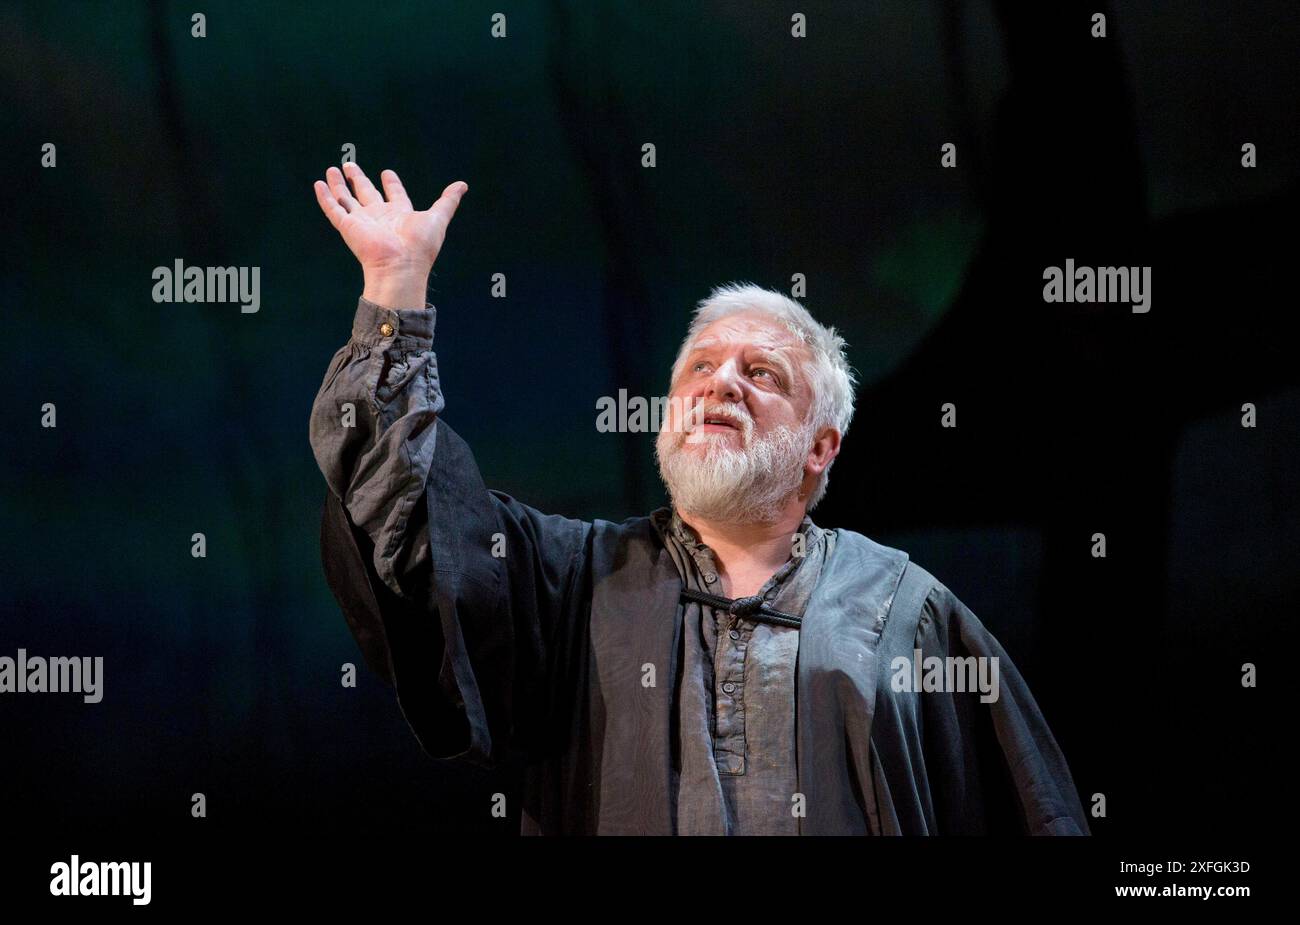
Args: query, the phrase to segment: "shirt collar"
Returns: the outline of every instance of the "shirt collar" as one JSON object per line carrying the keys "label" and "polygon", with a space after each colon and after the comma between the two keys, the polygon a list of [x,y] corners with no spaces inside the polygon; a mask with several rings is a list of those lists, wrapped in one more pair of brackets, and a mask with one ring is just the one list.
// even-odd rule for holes
{"label": "shirt collar", "polygon": [[[662,507],[651,514],[651,521],[666,542],[670,536],[687,549],[693,551],[701,550],[711,552],[708,546],[702,543],[696,531],[681,518],[675,507]],[[820,537],[823,531],[812,521],[810,516],[806,514],[798,527],[797,532],[805,535],[805,547],[810,548]]]}

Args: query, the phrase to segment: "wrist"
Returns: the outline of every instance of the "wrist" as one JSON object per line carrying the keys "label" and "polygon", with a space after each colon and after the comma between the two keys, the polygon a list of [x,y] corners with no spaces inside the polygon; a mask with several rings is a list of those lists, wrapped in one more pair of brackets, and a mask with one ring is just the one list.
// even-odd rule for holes
{"label": "wrist", "polygon": [[417,266],[407,266],[399,268],[388,267],[380,268],[364,268],[365,284],[362,297],[377,305],[392,309],[422,309],[426,306],[428,279],[431,267]]}

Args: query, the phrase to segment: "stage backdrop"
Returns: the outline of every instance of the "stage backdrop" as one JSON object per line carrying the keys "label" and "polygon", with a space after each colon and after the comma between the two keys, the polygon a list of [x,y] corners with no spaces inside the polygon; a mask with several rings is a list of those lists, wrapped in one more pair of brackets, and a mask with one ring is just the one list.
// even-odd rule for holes
{"label": "stage backdrop", "polygon": [[[491,817],[491,794],[517,792],[516,774],[444,768],[422,754],[389,690],[368,672],[322,577],[317,539],[324,485],[307,443],[308,412],[332,353],[347,340],[362,276],[317,207],[310,184],[349,153],[373,176],[391,166],[421,206],[458,178],[470,184],[431,280],[447,418],[475,450],[487,483],[547,512],[620,520],[663,504],[649,434],[599,433],[596,406],[603,396],[660,394],[693,304],[719,283],[744,280],[798,294],[814,314],[843,331],[862,381],[856,416],[817,519],[904,548],[972,607],[1020,665],[1062,745],[1086,806],[1105,796],[1095,835],[1259,831],[1272,809],[1267,737],[1297,598],[1300,385],[1287,326],[1295,307],[1297,29],[1290,3],[827,3],[726,3],[202,4],[202,24],[186,4],[156,3],[8,4],[0,13],[0,117],[4,140],[3,395],[0,655],[102,656],[103,698],[0,694],[0,814],[9,822],[184,829],[202,792],[209,825],[253,832],[356,822],[383,831],[516,833],[518,816]],[[1069,266],[1151,268],[1145,306],[1045,301],[1044,271]],[[156,302],[154,272],[181,265],[258,268],[258,304]],[[1260,687],[1242,686],[1243,663],[1258,666]],[[340,683],[345,662],[359,668],[356,688]]]}

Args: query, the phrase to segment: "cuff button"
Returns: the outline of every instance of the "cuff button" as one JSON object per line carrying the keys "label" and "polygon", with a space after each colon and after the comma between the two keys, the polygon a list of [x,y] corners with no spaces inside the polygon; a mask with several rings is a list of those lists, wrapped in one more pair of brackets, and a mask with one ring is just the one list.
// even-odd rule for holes
{"label": "cuff button", "polygon": [[384,322],[379,329],[382,336],[387,337],[392,336],[394,332],[394,328],[389,322]]}

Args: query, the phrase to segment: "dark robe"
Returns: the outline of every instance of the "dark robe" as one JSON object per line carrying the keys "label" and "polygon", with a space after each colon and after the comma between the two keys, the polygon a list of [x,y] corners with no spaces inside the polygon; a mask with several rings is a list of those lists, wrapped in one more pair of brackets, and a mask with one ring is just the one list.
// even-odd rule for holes
{"label": "dark robe", "polygon": [[[353,526],[338,499],[328,492],[321,530],[326,577],[369,666],[394,687],[406,720],[429,756],[490,766],[516,755],[525,760],[524,834],[673,834],[675,814],[672,769],[681,626],[681,580],[649,518],[585,522],[539,512],[484,486],[468,446],[439,418],[434,457],[425,492],[427,524],[432,560],[413,603],[398,596],[377,577],[365,533]],[[901,552],[841,528],[800,630],[796,683],[797,776],[803,805],[800,834],[1088,834],[1087,822],[1068,767],[1027,686],[996,640],[950,591]],[[912,659],[914,648],[926,656],[997,656],[1000,670],[999,699],[983,704],[978,693],[894,692],[890,666],[896,655]]]}

